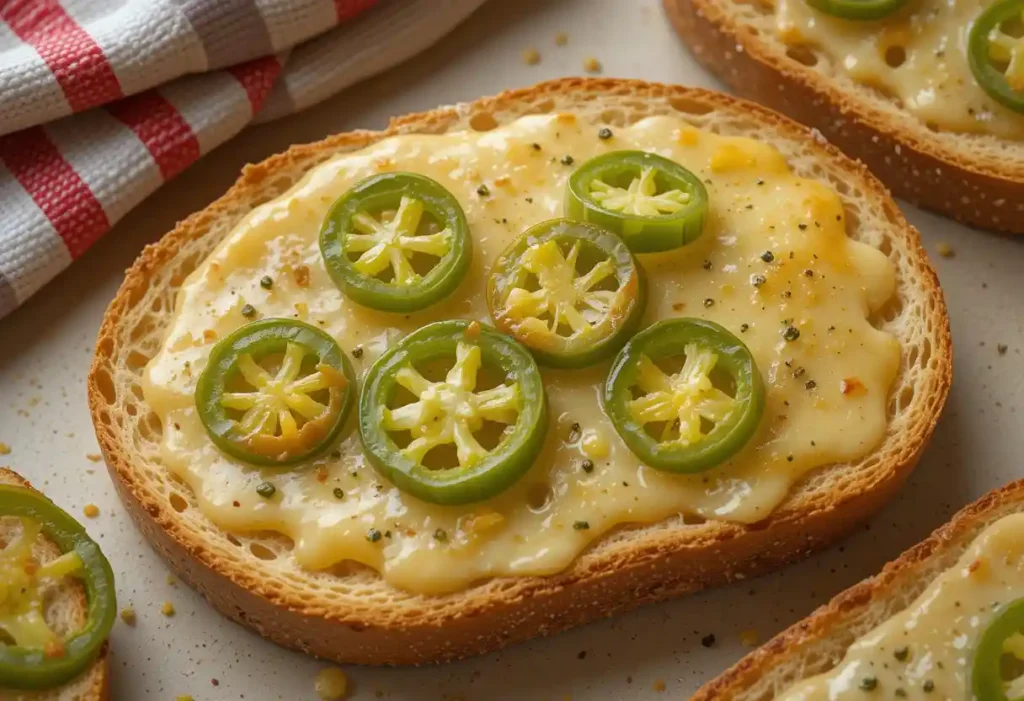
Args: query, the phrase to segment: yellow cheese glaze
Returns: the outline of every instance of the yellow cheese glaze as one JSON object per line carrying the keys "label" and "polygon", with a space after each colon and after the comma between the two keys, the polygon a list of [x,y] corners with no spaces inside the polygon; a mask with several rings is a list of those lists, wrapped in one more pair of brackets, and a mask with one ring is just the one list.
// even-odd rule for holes
{"label": "yellow cheese glaze", "polygon": [[[791,484],[812,467],[863,457],[881,441],[886,425],[887,394],[899,366],[899,347],[895,339],[871,326],[866,317],[894,294],[894,269],[881,252],[847,238],[841,201],[826,185],[793,176],[779,151],[753,140],[698,132],[674,117],[648,118],[599,141],[598,126],[563,116],[530,116],[489,132],[396,137],[320,165],[283,197],[252,212],[184,283],[164,345],[145,371],[144,396],[164,423],[163,460],[196,491],[201,510],[220,527],[229,531],[273,530],[292,537],[297,563],[315,570],[349,559],[372,566],[396,586],[423,592],[451,591],[494,575],[547,575],[564,569],[587,544],[618,524],[657,521],[679,512],[745,522],[763,519],[783,500]],[[767,387],[767,406],[760,434],[727,466],[693,477],[668,475],[641,465],[622,443],[601,410],[598,398],[609,365],[584,370],[544,372],[552,424],[545,450],[533,469],[515,486],[489,502],[458,508],[424,504],[390,486],[366,462],[350,429],[336,454],[283,472],[258,471],[224,457],[209,440],[194,409],[193,391],[213,343],[245,323],[239,308],[250,302],[264,316],[295,316],[326,329],[346,350],[363,349],[355,364],[361,376],[389,343],[430,321],[449,318],[489,319],[484,295],[488,267],[524,228],[561,214],[563,187],[572,169],[559,161],[570,154],[576,162],[616,149],[648,149],[678,161],[708,180],[711,218],[702,240],[676,252],[640,257],[650,282],[646,322],[686,315],[715,319],[745,340],[758,363]],[[474,261],[465,283],[447,301],[410,316],[381,314],[349,303],[330,281],[318,250],[318,231],[329,205],[355,181],[382,170],[410,170],[433,177],[451,191],[465,209],[473,237]],[[788,343],[780,336],[786,319],[801,328],[800,340]],[[273,500],[259,498],[254,487],[265,479],[277,485]],[[855,376],[867,390],[843,395],[842,381]],[[299,287],[292,270],[308,266],[308,287]],[[386,535],[374,544],[365,537],[371,527]],[[275,279],[271,291],[259,287],[264,274]],[[596,466],[588,475],[579,466],[589,456]],[[753,273],[767,276],[760,288],[750,284]],[[770,248],[776,261],[765,264],[760,255]],[[439,527],[449,534],[445,543],[432,536]],[[488,184],[490,197],[476,194],[480,183]],[[590,529],[573,529],[575,521],[588,521]]]}
{"label": "yellow cheese glaze", "polygon": [[1012,111],[990,99],[975,80],[966,55],[967,36],[971,22],[994,0],[911,0],[907,8],[884,20],[873,22],[853,21],[832,17],[813,9],[803,0],[776,0],[776,27],[779,37],[790,46],[812,46],[828,55],[837,69],[856,81],[876,88],[900,101],[905,109],[931,128],[955,132],[986,133],[1013,140],[1024,139],[1024,115]]}
{"label": "yellow cheese glaze", "polygon": [[[974,541],[955,566],[939,575],[910,606],[856,641],[849,649],[843,661],[829,673],[804,681],[778,697],[779,701],[840,701],[844,699],[897,698],[897,689],[903,689],[909,699],[950,699],[956,701],[969,699],[968,682],[974,648],[981,633],[991,621],[995,607],[1024,596],[1024,513],[1003,518],[988,528]],[[877,686],[871,696],[859,687],[866,676],[876,678]],[[896,658],[897,652],[901,658],[905,647],[907,656],[902,662]],[[930,693],[924,691],[928,681],[933,685]],[[1013,699],[1024,690],[1009,694]]]}

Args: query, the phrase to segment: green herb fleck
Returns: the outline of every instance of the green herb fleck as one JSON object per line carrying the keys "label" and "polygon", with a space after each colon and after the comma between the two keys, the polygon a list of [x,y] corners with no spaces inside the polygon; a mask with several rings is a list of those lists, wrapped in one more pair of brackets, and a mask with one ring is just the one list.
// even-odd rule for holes
{"label": "green herb fleck", "polygon": [[590,526],[588,522],[580,520],[573,523],[573,528],[576,530],[589,530]]}
{"label": "green herb fleck", "polygon": [[878,681],[876,677],[868,676],[861,679],[859,683],[859,688],[866,691],[871,691],[876,689],[878,685]]}

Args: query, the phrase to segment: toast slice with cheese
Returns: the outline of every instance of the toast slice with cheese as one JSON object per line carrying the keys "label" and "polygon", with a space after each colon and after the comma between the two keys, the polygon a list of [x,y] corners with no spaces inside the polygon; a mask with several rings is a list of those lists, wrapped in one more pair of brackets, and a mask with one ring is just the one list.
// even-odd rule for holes
{"label": "toast slice with cheese", "polygon": [[[99,656],[87,670],[70,682],[60,687],[43,691],[25,691],[0,688],[0,697],[6,701],[104,701],[109,698],[109,642]],[[65,633],[76,630],[84,624],[87,616],[87,601],[84,585],[72,578],[64,578],[55,592],[48,597],[49,603],[45,610],[47,621],[54,631]],[[60,556],[57,545],[41,536],[36,547],[39,561],[46,562]],[[28,487],[33,486],[18,474],[6,468],[0,468],[0,484]],[[0,519],[0,543],[5,543],[16,534],[17,524],[13,519]]]}
{"label": "toast slice with cheese", "polygon": [[[394,119],[384,132],[356,131],[298,147],[245,169],[239,182],[223,197],[185,221],[140,256],[105,315],[89,380],[89,401],[97,435],[116,489],[137,525],[174,570],[224,614],[280,644],[336,661],[372,664],[418,664],[475,655],[668,598],[764,572],[806,556],[847,533],[888,500],[907,477],[934,429],[951,381],[951,342],[944,300],[917,235],[881,185],[864,168],[791,121],[757,105],[705,90],[621,80],[563,79],[464,104]],[[397,135],[492,130],[528,114],[570,115],[598,133],[657,115],[671,115],[706,131],[751,137],[774,146],[799,176],[816,179],[840,192],[849,236],[884,251],[896,271],[895,296],[872,323],[895,337],[901,348],[899,368],[888,399],[888,423],[881,443],[861,460],[822,467],[805,477],[771,515],[752,526],[680,515],[649,525],[620,526],[590,546],[565,570],[549,576],[495,577],[450,594],[428,595],[391,587],[374,569],[348,563],[315,573],[297,566],[286,538],[263,532],[228,533],[206,518],[193,491],[170,471],[161,457],[162,423],[143,398],[143,371],[164,342],[179,289],[185,280],[250,211],[282,195],[318,164]]]}
{"label": "toast slice with cheese", "polygon": [[[840,663],[852,643],[910,606],[941,575],[954,567],[979,535],[989,527],[1008,516],[1024,513],[1024,482],[1018,481],[990,493],[964,508],[928,538],[885,566],[879,574],[861,582],[839,594],[808,617],[787,629],[741,660],[722,675],[704,685],[693,697],[693,701],[766,701],[778,697],[796,683],[827,672]],[[891,687],[877,689],[878,698],[893,698],[911,694],[911,698],[927,697],[920,688],[900,695]],[[922,669],[930,667],[925,660]]]}
{"label": "toast slice with cheese", "polygon": [[[1010,233],[1024,233],[1024,114],[1014,113],[986,97],[973,81],[964,47],[967,24],[957,12],[984,8],[989,2],[934,4],[940,13],[930,19],[922,13],[930,8],[915,3],[879,21],[843,21],[806,8],[802,0],[662,0],[667,17],[697,60],[738,94],[765,105],[815,129],[850,156],[863,162],[897,196],[970,225]],[[1004,128],[985,131],[993,113]],[[796,3],[787,16],[779,12],[783,3]],[[919,104],[918,114],[906,107]],[[795,12],[801,21],[790,21]]]}

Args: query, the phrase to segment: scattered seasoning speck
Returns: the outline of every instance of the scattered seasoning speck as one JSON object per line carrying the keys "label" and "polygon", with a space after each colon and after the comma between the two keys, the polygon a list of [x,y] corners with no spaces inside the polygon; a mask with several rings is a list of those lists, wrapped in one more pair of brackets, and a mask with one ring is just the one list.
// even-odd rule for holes
{"label": "scattered seasoning speck", "polygon": [[251,317],[256,313],[256,309],[252,305],[247,303],[241,309],[241,314],[245,317]]}
{"label": "scattered seasoning speck", "polygon": [[535,142],[531,144],[531,148],[535,151],[541,151],[542,149],[541,144]]}
{"label": "scattered seasoning speck", "polygon": [[715,645],[716,639],[715,634],[708,634],[701,639],[701,643],[705,648],[709,648]]}
{"label": "scattered seasoning speck", "polygon": [[802,224],[798,224],[798,228],[802,231],[807,229],[808,227],[808,225],[804,223],[800,223]]}
{"label": "scattered seasoning speck", "polygon": [[703,269],[706,270],[711,270],[712,268],[712,262],[709,260],[705,260],[702,265]]}
{"label": "scattered seasoning speck", "polygon": [[945,258],[949,258],[954,257],[955,253],[954,249],[952,248],[950,244],[943,242],[939,242],[936,247],[936,251],[937,251],[939,255]]}
{"label": "scattered seasoning speck", "polygon": [[896,688],[894,691],[895,696],[899,698],[907,698],[907,692],[902,688]]}
{"label": "scattered seasoning speck", "polygon": [[584,60],[583,65],[585,71],[592,74],[600,73],[602,69],[602,65],[599,60],[593,57],[589,57]]}
{"label": "scattered seasoning speck", "polygon": [[129,606],[121,609],[120,616],[121,620],[128,626],[133,627],[136,625],[137,619],[136,613],[133,607]]}
{"label": "scattered seasoning speck", "polygon": [[909,647],[902,647],[895,650],[893,654],[894,654],[895,659],[902,662],[907,660],[909,655]]}
{"label": "scattered seasoning speck", "polygon": [[8,443],[0,442],[0,455],[7,455],[11,453],[11,447]]}
{"label": "scattered seasoning speck", "polygon": [[794,326],[790,325],[785,328],[782,333],[784,340],[791,342],[797,340],[800,336],[800,331]]}
{"label": "scattered seasoning speck", "polygon": [[568,34],[564,32],[558,32],[555,36],[554,40],[556,45],[563,46],[567,45],[569,38]]}
{"label": "scattered seasoning speck", "polygon": [[799,378],[805,374],[805,368],[801,367],[794,368],[793,373],[793,378]]}
{"label": "scattered seasoning speck", "polygon": [[808,390],[812,390],[816,388],[817,384],[815,380],[811,379],[805,383],[805,388]]}
{"label": "scattered seasoning speck", "polygon": [[86,459],[92,462],[99,462],[102,458],[101,454],[95,453],[90,453],[85,455]]}
{"label": "scattered seasoning speck", "polygon": [[293,272],[293,276],[297,285],[303,288],[308,287],[310,278],[310,273],[309,268],[305,265],[298,265]]}
{"label": "scattered seasoning speck", "polygon": [[100,511],[98,507],[94,504],[86,504],[83,510],[84,515],[89,518],[95,518],[99,515]]}
{"label": "scattered seasoning speck", "polygon": [[613,134],[612,129],[605,127],[599,130],[598,135],[599,139],[603,140],[607,140],[612,138]]}
{"label": "scattered seasoning speck", "polygon": [[593,461],[589,459],[582,460],[581,466],[582,470],[586,473],[592,473],[594,469],[594,465]]}
{"label": "scattered seasoning speck", "polygon": [[479,196],[484,197],[489,196],[490,192],[489,188],[484,184],[480,184],[476,190],[476,192]]}
{"label": "scattered seasoning speck", "polygon": [[540,53],[535,48],[527,48],[522,53],[522,60],[525,65],[536,65],[540,63],[541,59]]}
{"label": "scattered seasoning speck", "polygon": [[587,650],[582,650],[578,653],[577,654],[577,658],[581,660],[586,658],[587,654]]}
{"label": "scattered seasoning speck", "polygon": [[370,542],[378,542],[382,538],[382,534],[379,530],[375,528],[370,528],[366,535],[366,539]]}
{"label": "scattered seasoning speck", "polygon": [[364,350],[361,346],[357,346],[352,349],[351,353],[354,358],[359,359],[363,356]]}
{"label": "scattered seasoning speck", "polygon": [[443,543],[448,541],[448,534],[443,528],[439,528],[435,530],[433,535],[434,539],[438,541]]}
{"label": "scattered seasoning speck", "polygon": [[999,343],[1001,344],[997,344],[997,351],[999,355],[1004,355],[1006,354],[1008,350],[1008,346],[1005,344]]}
{"label": "scattered seasoning speck", "polygon": [[750,279],[752,286],[759,287],[766,283],[766,276],[759,274],[753,274]]}
{"label": "scattered seasoning speck", "polygon": [[807,277],[813,277],[814,273],[812,269],[807,269],[802,273]]}
{"label": "scattered seasoning speck", "polygon": [[589,530],[590,526],[588,522],[580,520],[573,523],[573,530]]}
{"label": "scattered seasoning speck", "polygon": [[859,688],[866,691],[871,691],[876,689],[878,685],[877,677],[868,676],[861,679],[859,683]]}
{"label": "scattered seasoning speck", "polygon": [[273,284],[273,279],[269,276],[263,276],[260,281],[261,288],[268,290],[272,288]]}
{"label": "scattered seasoning speck", "polygon": [[714,306],[715,302],[712,298],[705,298],[703,302],[704,307],[707,308]]}
{"label": "scattered seasoning speck", "polygon": [[761,258],[763,262],[769,263],[773,262],[775,259],[774,255],[771,250],[766,250],[761,254]]}
{"label": "scattered seasoning speck", "polygon": [[741,333],[745,333],[749,328],[749,324],[745,323],[740,324],[740,329]]}
{"label": "scattered seasoning speck", "polygon": [[276,492],[276,488],[271,482],[262,482],[257,486],[256,491],[258,495],[264,498],[272,498]]}
{"label": "scattered seasoning speck", "polygon": [[566,155],[562,157],[561,162],[563,165],[570,166],[574,163],[574,158],[570,155]]}
{"label": "scattered seasoning speck", "polygon": [[795,457],[791,454],[788,454],[786,460],[787,458],[787,462],[793,462],[794,458]]}
{"label": "scattered seasoning speck", "polygon": [[657,692],[664,692],[666,689],[666,684],[664,680],[659,679],[655,681],[652,685],[652,689]]}
{"label": "scattered seasoning speck", "polygon": [[344,491],[339,487],[333,489],[333,494],[335,498],[339,499],[343,499],[344,497]]}
{"label": "scattered seasoning speck", "polygon": [[931,680],[926,680],[923,684],[922,689],[927,693],[931,693],[934,689],[934,682]]}
{"label": "scattered seasoning speck", "polygon": [[161,612],[164,616],[169,617],[174,616],[176,612],[174,605],[169,601],[165,601],[161,607]]}

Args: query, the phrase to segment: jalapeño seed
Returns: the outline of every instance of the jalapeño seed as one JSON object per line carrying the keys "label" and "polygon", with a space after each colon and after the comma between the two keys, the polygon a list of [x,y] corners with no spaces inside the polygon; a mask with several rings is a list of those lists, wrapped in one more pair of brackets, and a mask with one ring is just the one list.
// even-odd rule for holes
{"label": "jalape\u00f1o seed", "polygon": [[782,333],[784,340],[791,342],[797,340],[800,336],[800,331],[794,326],[790,325],[785,328]]}

